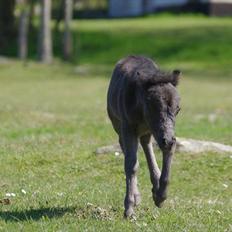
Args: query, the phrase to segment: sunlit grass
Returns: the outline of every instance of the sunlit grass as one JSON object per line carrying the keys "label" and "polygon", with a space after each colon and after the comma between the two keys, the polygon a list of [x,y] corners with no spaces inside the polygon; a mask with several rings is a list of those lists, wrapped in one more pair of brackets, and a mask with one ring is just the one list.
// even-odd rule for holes
{"label": "sunlit grass", "polygon": [[[117,142],[116,136],[107,118],[105,107],[105,102],[108,79],[103,77],[87,77],[83,78],[75,73],[75,68],[71,66],[62,67],[58,64],[48,67],[30,63],[25,67],[17,62],[11,62],[7,67],[14,67],[14,71],[1,66],[0,118],[1,122],[0,132],[1,142],[0,156],[1,168],[0,174],[1,200],[9,192],[15,193],[16,197],[10,197],[11,205],[1,205],[0,226],[3,231],[17,231],[19,227],[24,231],[54,231],[58,230],[73,231],[120,231],[129,231],[133,230],[144,231],[174,231],[178,230],[211,231],[229,230],[231,222],[230,210],[231,206],[231,160],[228,155],[205,154],[192,156],[185,154],[177,154],[174,159],[173,166],[173,173],[170,188],[169,198],[164,208],[160,210],[154,207],[151,196],[151,187],[147,167],[143,154],[140,155],[140,173],[139,178],[143,201],[141,206],[136,210],[137,220],[132,222],[123,220],[123,200],[125,188],[123,169],[123,156],[116,157],[112,154],[97,156],[93,153],[97,147]],[[212,80],[211,82],[188,76],[180,83],[180,90],[182,97],[182,111],[178,119],[177,132],[179,136],[219,141],[232,144],[231,131],[231,104],[230,82]],[[211,123],[208,117],[212,112],[217,114],[215,122]],[[22,189],[26,190],[26,194],[22,193]],[[157,155],[160,163],[160,154]]]}

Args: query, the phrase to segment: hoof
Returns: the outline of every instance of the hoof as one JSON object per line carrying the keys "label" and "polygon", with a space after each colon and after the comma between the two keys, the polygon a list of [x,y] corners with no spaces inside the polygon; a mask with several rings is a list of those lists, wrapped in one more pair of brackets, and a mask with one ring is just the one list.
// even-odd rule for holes
{"label": "hoof", "polygon": [[159,195],[155,195],[157,196],[153,197],[155,204],[158,208],[162,208],[164,204],[164,202],[166,199],[166,197],[160,197]]}
{"label": "hoof", "polygon": [[134,210],[131,208],[130,208],[124,211],[124,218],[129,218],[133,216],[134,214]]}
{"label": "hoof", "polygon": [[155,204],[158,208],[162,208],[164,204],[164,200],[162,201],[155,200]]}

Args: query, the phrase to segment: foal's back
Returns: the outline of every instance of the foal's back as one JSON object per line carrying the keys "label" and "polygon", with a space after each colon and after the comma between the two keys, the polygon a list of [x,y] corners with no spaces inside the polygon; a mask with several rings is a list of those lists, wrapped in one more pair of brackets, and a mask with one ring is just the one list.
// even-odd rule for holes
{"label": "foal's back", "polygon": [[113,72],[108,91],[107,102],[107,107],[108,113],[111,119],[116,120],[121,120],[123,116],[127,113],[124,111],[129,110],[136,105],[139,97],[136,90],[139,88],[139,84],[141,81],[141,79],[145,79],[150,76],[158,70],[158,66],[150,59],[142,56],[129,56],[123,59],[122,59],[117,63]]}

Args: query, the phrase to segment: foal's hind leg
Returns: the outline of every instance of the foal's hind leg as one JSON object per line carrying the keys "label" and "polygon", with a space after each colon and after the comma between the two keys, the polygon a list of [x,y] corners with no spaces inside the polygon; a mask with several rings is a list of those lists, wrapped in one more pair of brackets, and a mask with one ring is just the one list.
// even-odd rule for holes
{"label": "foal's hind leg", "polygon": [[124,165],[126,177],[126,194],[124,202],[125,211],[124,213],[125,217],[127,217],[131,216],[134,212],[133,207],[140,202],[140,196],[137,185],[137,176],[136,176],[139,164],[137,159],[138,139],[132,128],[126,125],[123,125],[121,132],[121,144],[125,157]]}
{"label": "foal's hind leg", "polygon": [[152,190],[153,196],[153,200],[156,201],[156,194],[159,188],[160,174],[160,170],[157,163],[153,150],[151,138],[151,135],[149,134],[144,136],[143,135],[140,139],[140,142],[143,148],[146,158],[150,174],[150,178],[153,186]]}

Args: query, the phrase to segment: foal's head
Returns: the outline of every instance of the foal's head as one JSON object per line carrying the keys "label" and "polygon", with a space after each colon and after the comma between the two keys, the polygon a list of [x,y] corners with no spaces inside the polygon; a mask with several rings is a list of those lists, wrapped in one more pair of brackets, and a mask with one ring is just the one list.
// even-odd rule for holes
{"label": "foal's head", "polygon": [[176,142],[174,128],[175,130],[175,120],[177,115],[180,110],[180,98],[178,93],[176,87],[179,81],[180,75],[180,71],[176,70],[170,74],[158,72],[153,76],[144,81],[143,85],[145,90],[144,93],[145,100],[144,109],[145,118],[157,142],[161,149],[171,149]]}

